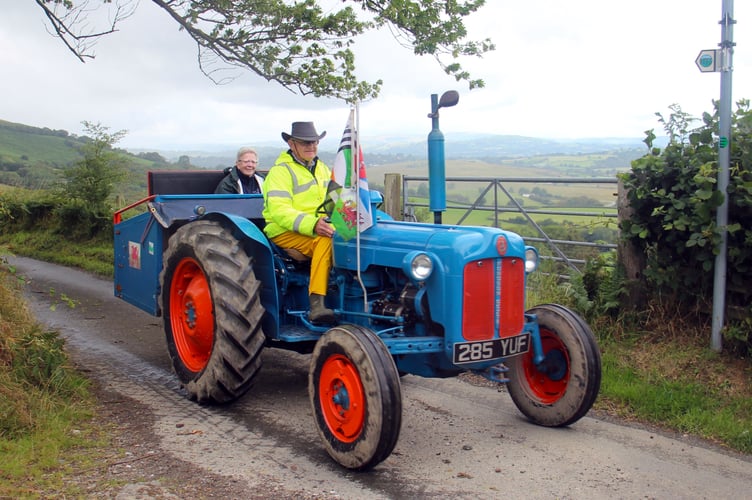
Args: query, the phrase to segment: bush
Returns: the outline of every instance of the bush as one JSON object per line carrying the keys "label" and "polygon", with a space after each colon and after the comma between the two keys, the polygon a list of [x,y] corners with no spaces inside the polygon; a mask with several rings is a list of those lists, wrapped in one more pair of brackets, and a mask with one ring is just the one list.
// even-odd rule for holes
{"label": "bush", "polygon": [[[644,140],[651,152],[632,163],[632,171],[619,176],[626,186],[633,216],[621,223],[622,235],[643,251],[647,258],[647,266],[644,273],[650,293],[667,297],[678,306],[690,309],[706,308],[712,301],[715,260],[721,240],[721,232],[716,223],[716,211],[723,201],[723,194],[717,190],[719,140],[718,109],[714,114],[704,113],[701,127],[691,129],[690,124],[696,120],[673,104],[669,118],[658,115],[669,137],[669,142],[663,150],[653,147],[655,135],[651,129]],[[748,100],[740,100],[732,119],[732,136],[730,154],[730,179],[728,189],[728,242],[727,267],[735,271],[726,275],[730,304],[745,307],[749,318],[752,290],[746,284],[752,280],[752,229],[748,221],[752,220],[752,116]]]}
{"label": "bush", "polygon": [[55,226],[55,232],[67,239],[73,241],[81,241],[96,237],[104,234],[108,235],[112,234],[113,226],[110,214],[99,209],[93,208],[83,201],[76,198],[56,207],[54,211],[56,228]]}
{"label": "bush", "polygon": [[52,191],[22,191],[0,194],[0,234],[11,234],[27,231],[51,231],[69,241],[84,241],[92,238],[111,237],[113,228],[111,210],[101,205],[94,206],[78,198],[64,198]]}

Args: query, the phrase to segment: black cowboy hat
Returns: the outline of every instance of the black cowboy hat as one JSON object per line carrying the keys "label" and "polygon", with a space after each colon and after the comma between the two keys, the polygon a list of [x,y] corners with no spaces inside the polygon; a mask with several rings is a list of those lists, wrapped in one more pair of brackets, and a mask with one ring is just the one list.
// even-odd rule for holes
{"label": "black cowboy hat", "polygon": [[327,132],[325,131],[319,135],[316,130],[313,122],[293,122],[292,125],[291,133],[289,134],[282,132],[281,136],[285,142],[289,141],[291,138],[303,141],[318,141],[324,138]]}

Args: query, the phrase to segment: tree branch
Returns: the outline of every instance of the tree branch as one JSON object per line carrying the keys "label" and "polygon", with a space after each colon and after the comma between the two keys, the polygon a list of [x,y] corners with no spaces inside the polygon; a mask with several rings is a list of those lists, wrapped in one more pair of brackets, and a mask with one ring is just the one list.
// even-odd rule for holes
{"label": "tree branch", "polygon": [[[320,97],[336,97],[353,103],[378,96],[382,82],[358,81],[355,74],[355,57],[350,48],[357,36],[386,25],[400,44],[413,50],[416,55],[432,55],[444,71],[458,80],[467,80],[471,88],[483,86],[482,80],[472,80],[456,60],[463,56],[479,56],[495,48],[490,40],[466,41],[465,17],[484,5],[485,0],[343,0],[342,4],[360,6],[361,15],[350,5],[340,7],[330,6],[325,13],[315,0],[151,0],[166,13],[197,43],[197,57],[200,70],[215,83],[222,84],[233,80],[236,76],[222,76],[222,72],[235,68],[248,70],[265,79],[279,84],[291,92]],[[114,5],[115,11],[108,29],[86,31],[86,15],[100,6],[89,8],[89,0],[35,0],[45,13],[55,33],[81,61],[94,57],[91,48],[101,36],[114,32],[118,23],[133,13],[138,0],[108,0],[103,3]]]}

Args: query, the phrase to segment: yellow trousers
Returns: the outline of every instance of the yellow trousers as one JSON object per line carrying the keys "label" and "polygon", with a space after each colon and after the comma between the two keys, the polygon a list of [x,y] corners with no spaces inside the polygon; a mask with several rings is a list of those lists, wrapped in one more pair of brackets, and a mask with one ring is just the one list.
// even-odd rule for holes
{"label": "yellow trousers", "polygon": [[311,257],[311,268],[309,286],[309,294],[326,295],[328,284],[328,278],[332,263],[332,239],[327,237],[317,236],[307,236],[292,231],[288,231],[277,236],[271,239],[275,244],[282,248],[293,248],[299,251],[305,255]]}

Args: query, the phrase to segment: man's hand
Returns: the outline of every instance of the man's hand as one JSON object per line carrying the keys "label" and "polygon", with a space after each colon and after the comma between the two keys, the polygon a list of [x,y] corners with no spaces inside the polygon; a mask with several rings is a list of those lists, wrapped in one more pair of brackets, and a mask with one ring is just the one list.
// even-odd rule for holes
{"label": "man's hand", "polygon": [[319,218],[314,228],[314,233],[320,236],[327,237],[332,237],[335,231],[332,225],[325,220],[327,219],[323,217]]}

